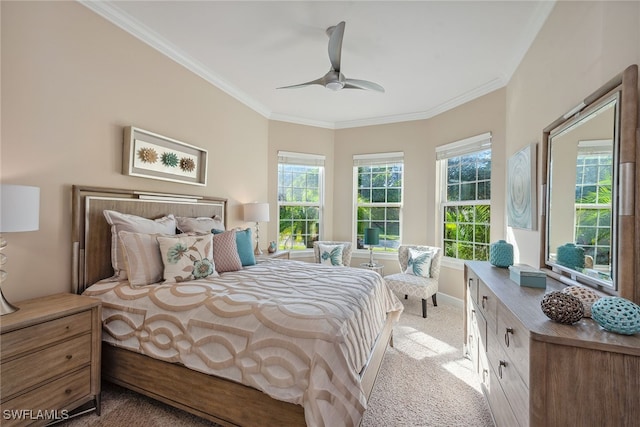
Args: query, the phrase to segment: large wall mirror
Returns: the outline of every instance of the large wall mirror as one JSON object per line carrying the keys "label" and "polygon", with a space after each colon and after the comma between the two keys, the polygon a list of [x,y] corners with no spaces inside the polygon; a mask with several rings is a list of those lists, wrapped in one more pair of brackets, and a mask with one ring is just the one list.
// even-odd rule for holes
{"label": "large wall mirror", "polygon": [[636,209],[640,210],[639,201],[640,191],[636,191],[636,163],[640,152],[637,148],[638,101],[637,66],[633,65],[589,96],[575,108],[544,129],[542,149],[543,167],[542,182],[545,196],[543,212],[541,216],[541,265],[547,268],[548,274],[568,284],[582,284],[594,287],[608,294],[619,295],[640,304],[640,293],[638,241],[640,236],[640,228],[636,220]]}

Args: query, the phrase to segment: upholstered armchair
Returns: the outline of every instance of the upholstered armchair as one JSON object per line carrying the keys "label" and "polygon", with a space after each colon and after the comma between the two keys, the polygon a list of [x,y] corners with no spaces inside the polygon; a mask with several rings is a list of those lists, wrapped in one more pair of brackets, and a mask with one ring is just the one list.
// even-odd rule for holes
{"label": "upholstered armchair", "polygon": [[[398,258],[401,270],[400,273],[392,274],[384,277],[388,287],[395,292],[400,295],[404,294],[406,300],[409,296],[422,298],[422,312],[423,318],[427,318],[427,307],[426,300],[431,297],[434,306],[437,306],[437,298],[438,284],[442,254],[441,248],[429,246],[411,245],[400,245],[398,249]],[[426,262],[424,253],[430,253],[430,263],[428,271],[421,271],[419,262],[423,261]],[[412,249],[414,255],[421,253],[422,257],[412,258]]]}
{"label": "upholstered armchair", "polygon": [[342,246],[342,266],[350,266],[352,254],[352,246],[351,242],[335,241],[314,241],[313,244],[314,255],[316,264],[322,262],[320,250],[320,245],[332,246],[336,246],[338,245]]}

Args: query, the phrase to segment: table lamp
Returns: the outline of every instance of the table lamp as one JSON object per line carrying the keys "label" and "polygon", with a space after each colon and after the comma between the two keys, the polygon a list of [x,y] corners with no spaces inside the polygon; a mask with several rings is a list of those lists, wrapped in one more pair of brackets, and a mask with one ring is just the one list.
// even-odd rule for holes
{"label": "table lamp", "polygon": [[[39,226],[39,201],[40,189],[36,187],[17,185],[2,184],[0,188],[0,233],[21,232],[38,230]],[[0,252],[0,289],[0,315],[9,314],[19,309],[7,301],[2,293],[1,285],[5,280],[8,274],[4,269],[7,260],[7,256]],[[7,242],[4,238],[4,236],[0,236],[0,251],[1,251],[7,246]]]}
{"label": "table lamp", "polygon": [[364,244],[369,246],[370,258],[369,262],[368,267],[375,267],[376,265],[373,261],[373,246],[379,245],[379,239],[380,229],[376,228],[366,228],[364,235]]}
{"label": "table lamp", "polygon": [[259,222],[268,222],[270,218],[269,217],[269,203],[263,203],[254,202],[243,205],[243,217],[245,221],[252,222],[256,222],[256,246],[254,252],[255,255],[262,255],[263,252],[261,251],[259,241]]}

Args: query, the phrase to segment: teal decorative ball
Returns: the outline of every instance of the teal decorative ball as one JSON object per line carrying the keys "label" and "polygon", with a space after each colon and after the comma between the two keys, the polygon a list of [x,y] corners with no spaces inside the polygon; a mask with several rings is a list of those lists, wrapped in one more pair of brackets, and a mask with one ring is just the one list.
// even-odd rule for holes
{"label": "teal decorative ball", "polygon": [[513,265],[513,245],[509,244],[504,240],[499,240],[490,245],[490,255],[489,260],[491,264],[497,267],[505,268]]}
{"label": "teal decorative ball", "polygon": [[591,306],[592,315],[592,319],[598,323],[604,329],[616,333],[627,335],[632,335],[640,332],[640,306],[629,300],[619,297],[602,297]]}

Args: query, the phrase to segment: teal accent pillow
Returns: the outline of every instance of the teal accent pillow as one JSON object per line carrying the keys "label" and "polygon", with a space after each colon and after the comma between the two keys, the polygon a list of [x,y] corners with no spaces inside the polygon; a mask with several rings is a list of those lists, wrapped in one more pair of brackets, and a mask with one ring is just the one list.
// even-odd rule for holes
{"label": "teal accent pillow", "polygon": [[[236,230],[236,241],[238,254],[240,258],[242,266],[246,266],[255,265],[256,263],[252,242],[252,235],[251,230],[252,229],[248,228],[244,230]],[[212,229],[212,234],[219,234],[224,232],[224,230]]]}
{"label": "teal accent pillow", "polygon": [[409,251],[409,257],[408,261],[407,268],[404,272],[406,274],[411,274],[417,276],[428,278],[430,277],[430,273],[431,263],[433,257],[433,253],[429,251],[420,251],[410,248]]}
{"label": "teal accent pillow", "polygon": [[252,235],[251,230],[252,229],[248,228],[240,231],[236,231],[236,239],[238,254],[241,260],[243,266],[255,265],[256,263],[252,242]]}
{"label": "teal accent pillow", "polygon": [[342,266],[343,264],[342,260],[343,250],[343,245],[332,245],[318,244],[319,248],[320,259],[320,263],[323,264],[335,266]]}

